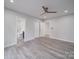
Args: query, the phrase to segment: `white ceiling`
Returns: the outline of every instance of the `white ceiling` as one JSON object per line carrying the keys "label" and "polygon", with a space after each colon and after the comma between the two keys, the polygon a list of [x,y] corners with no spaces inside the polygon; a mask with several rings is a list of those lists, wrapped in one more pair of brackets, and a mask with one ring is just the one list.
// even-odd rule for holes
{"label": "white ceiling", "polygon": [[[74,0],[14,0],[14,3],[11,3],[10,0],[4,0],[5,2],[4,3],[6,8],[8,8],[22,13],[27,14],[31,16],[33,16],[41,19],[45,17],[43,16],[46,16],[46,20],[47,19],[60,16],[67,15],[73,13],[74,13]],[[42,13],[43,11],[41,6],[43,5],[48,7],[50,11],[57,11],[56,15],[55,13],[53,13],[41,15],[41,11]],[[68,13],[64,13],[64,10],[68,10]]]}

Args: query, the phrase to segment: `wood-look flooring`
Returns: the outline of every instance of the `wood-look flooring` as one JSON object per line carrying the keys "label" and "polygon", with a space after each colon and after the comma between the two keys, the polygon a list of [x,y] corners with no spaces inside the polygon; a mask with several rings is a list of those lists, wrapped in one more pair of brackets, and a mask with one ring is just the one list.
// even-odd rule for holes
{"label": "wood-look flooring", "polygon": [[74,59],[74,43],[67,42],[54,39],[47,38],[43,37],[39,37],[41,38],[37,38],[33,40],[26,42],[23,43],[17,46],[18,45],[16,45],[9,47],[5,48],[4,51],[4,58],[7,59]]}

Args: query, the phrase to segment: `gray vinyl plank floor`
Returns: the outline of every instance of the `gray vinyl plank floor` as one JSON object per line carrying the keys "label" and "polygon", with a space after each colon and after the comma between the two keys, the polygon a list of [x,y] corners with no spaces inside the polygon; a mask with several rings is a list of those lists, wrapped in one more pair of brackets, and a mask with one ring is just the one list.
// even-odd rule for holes
{"label": "gray vinyl plank floor", "polygon": [[9,47],[5,48],[4,51],[4,59],[74,59],[74,43],[67,42],[54,39],[47,38],[45,37],[39,37],[41,38],[37,38],[33,40],[26,42],[23,43],[18,46],[16,45]]}

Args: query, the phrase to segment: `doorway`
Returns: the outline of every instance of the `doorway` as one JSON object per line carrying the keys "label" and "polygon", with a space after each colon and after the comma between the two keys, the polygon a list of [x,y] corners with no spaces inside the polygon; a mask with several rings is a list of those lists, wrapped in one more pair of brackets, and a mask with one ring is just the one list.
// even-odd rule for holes
{"label": "doorway", "polygon": [[25,38],[25,19],[17,17],[17,45],[19,45],[23,43]]}

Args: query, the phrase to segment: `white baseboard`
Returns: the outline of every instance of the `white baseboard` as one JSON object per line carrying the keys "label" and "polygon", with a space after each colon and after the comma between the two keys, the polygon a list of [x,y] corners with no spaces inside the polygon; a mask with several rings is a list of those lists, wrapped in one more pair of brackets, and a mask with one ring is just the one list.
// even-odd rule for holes
{"label": "white baseboard", "polygon": [[48,37],[50,38],[59,40],[69,42],[74,43],[74,41],[72,41],[64,39],[53,37]]}
{"label": "white baseboard", "polygon": [[15,43],[7,44],[9,45],[4,45],[4,48],[10,47],[11,46],[16,45],[16,41]]}

